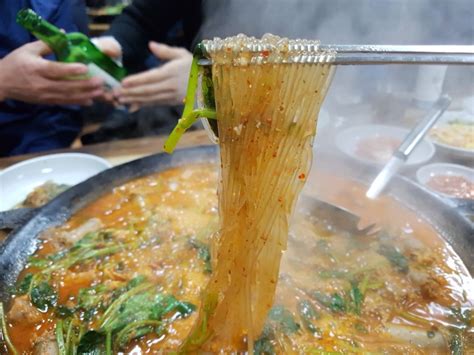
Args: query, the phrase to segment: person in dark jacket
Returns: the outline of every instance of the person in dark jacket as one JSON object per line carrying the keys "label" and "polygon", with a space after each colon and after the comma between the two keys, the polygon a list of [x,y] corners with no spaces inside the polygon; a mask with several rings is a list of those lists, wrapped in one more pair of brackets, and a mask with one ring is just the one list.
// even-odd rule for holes
{"label": "person in dark jacket", "polygon": [[[173,25],[182,21],[184,40],[181,46],[191,50],[193,45],[199,40],[216,36],[223,37],[243,33],[259,37],[268,32],[281,36],[296,38],[300,37],[319,39],[324,43],[343,44],[371,43],[384,44],[472,44],[472,18],[473,8],[470,0],[421,0],[417,1],[403,0],[391,1],[361,0],[350,2],[343,0],[260,0],[256,1],[240,0],[135,0],[113,24],[109,34],[116,39],[115,53],[123,55],[124,65],[138,71],[143,69],[149,50],[159,58],[168,62],[162,67],[151,69],[125,79],[119,94],[123,103],[174,103],[183,98],[192,55],[188,52],[149,42],[166,42],[166,36]],[[378,76],[382,78],[387,75],[387,67],[362,69],[355,67],[345,71]],[[404,68],[407,78],[415,77],[412,70]],[[381,81],[369,80],[377,83]]]}
{"label": "person in dark jacket", "polygon": [[[116,93],[121,103],[141,106],[149,104],[168,105],[176,105],[181,104],[185,94],[192,56],[191,52],[194,39],[202,23],[201,11],[202,7],[202,1],[160,1],[136,0],[113,22],[107,37],[97,38],[96,43],[100,48],[113,57],[122,57],[124,66],[133,73],[122,81],[122,87]],[[180,41],[172,46],[168,45],[170,34],[177,25],[182,33]],[[146,63],[151,52],[162,64],[147,70]]]}

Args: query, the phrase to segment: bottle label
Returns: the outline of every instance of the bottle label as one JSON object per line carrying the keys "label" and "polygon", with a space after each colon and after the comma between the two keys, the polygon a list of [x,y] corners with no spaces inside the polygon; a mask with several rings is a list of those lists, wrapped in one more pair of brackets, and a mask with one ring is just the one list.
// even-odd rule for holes
{"label": "bottle label", "polygon": [[87,65],[89,70],[89,75],[92,77],[101,77],[104,82],[104,86],[105,86],[107,90],[112,90],[117,87],[121,85],[119,81],[117,80],[112,76],[94,63],[90,63]]}

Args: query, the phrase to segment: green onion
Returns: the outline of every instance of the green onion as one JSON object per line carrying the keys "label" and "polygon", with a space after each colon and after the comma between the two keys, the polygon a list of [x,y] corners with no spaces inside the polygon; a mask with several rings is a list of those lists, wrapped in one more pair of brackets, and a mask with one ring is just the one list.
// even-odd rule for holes
{"label": "green onion", "polygon": [[66,347],[66,354],[69,354],[73,352],[70,349],[72,339],[73,321],[72,319],[71,319],[68,326],[65,343]]}
{"label": "green onion", "polygon": [[55,331],[57,346],[58,344],[59,353],[62,355],[66,355],[66,348],[64,339],[63,328],[63,322],[62,320],[58,320],[56,323],[56,327]]}
{"label": "green onion", "polygon": [[179,119],[177,124],[166,141],[164,146],[164,150],[168,153],[172,153],[185,131],[191,127],[197,120],[198,118],[202,117],[212,119],[216,119],[216,113],[214,110],[206,109],[198,109],[193,111]]}
{"label": "green onion", "polygon": [[112,332],[107,332],[106,335],[106,355],[112,355]]}
{"label": "green onion", "polygon": [[[191,127],[200,117],[211,119],[216,119],[216,113],[214,109],[214,105],[210,105],[209,98],[213,98],[213,91],[211,87],[208,87],[209,78],[202,78],[206,83],[203,88],[205,101],[208,107],[206,108],[194,110],[196,90],[198,86],[199,68],[198,61],[205,55],[205,50],[202,44],[198,44],[194,52],[187,89],[185,100],[185,105],[182,116],[164,144],[164,151],[168,153],[172,153],[185,131]],[[211,74],[206,71],[206,75]]]}
{"label": "green onion", "polygon": [[4,303],[0,302],[0,315],[1,329],[3,336],[3,338],[8,348],[13,355],[18,355],[19,353],[18,352],[11,341],[8,335],[5,314],[3,304]]}

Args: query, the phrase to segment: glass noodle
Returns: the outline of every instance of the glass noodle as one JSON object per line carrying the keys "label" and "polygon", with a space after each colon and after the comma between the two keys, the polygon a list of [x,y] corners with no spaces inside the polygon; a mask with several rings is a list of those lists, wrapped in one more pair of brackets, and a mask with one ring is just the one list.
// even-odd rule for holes
{"label": "glass noodle", "polygon": [[254,340],[261,333],[267,314],[273,303],[282,252],[286,247],[289,220],[299,194],[308,175],[312,158],[312,144],[316,131],[317,117],[333,72],[332,53],[319,52],[315,41],[292,41],[269,35],[259,39],[240,36],[203,42],[213,64],[212,71],[219,137],[221,164],[219,191],[219,231],[213,240],[213,274],[204,292],[198,321],[182,349],[186,351],[198,350],[221,351],[252,350]]}

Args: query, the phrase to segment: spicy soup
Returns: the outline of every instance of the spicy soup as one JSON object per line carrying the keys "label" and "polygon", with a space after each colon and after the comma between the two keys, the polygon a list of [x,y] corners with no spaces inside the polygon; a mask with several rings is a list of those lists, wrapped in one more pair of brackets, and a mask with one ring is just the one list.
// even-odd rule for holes
{"label": "spicy soup", "polygon": [[[30,259],[13,292],[6,316],[6,327],[9,343],[21,354],[51,354],[120,353],[149,354],[178,350],[194,324],[200,304],[200,294],[213,272],[213,253],[210,247],[218,225],[216,186],[218,174],[214,165],[193,165],[169,170],[126,183],[78,212],[65,225],[45,232],[39,249]],[[412,224],[412,229],[390,226],[371,236],[361,236],[326,225],[307,213],[299,212],[293,219],[287,250],[283,257],[275,300],[262,332],[255,341],[254,351],[259,354],[326,353],[455,354],[472,351],[472,308],[474,303],[473,282],[461,261],[431,227],[421,221]],[[402,216],[417,221],[416,216],[396,205]],[[355,185],[343,187],[348,190],[359,189]],[[369,213],[378,214],[375,207]]]}

